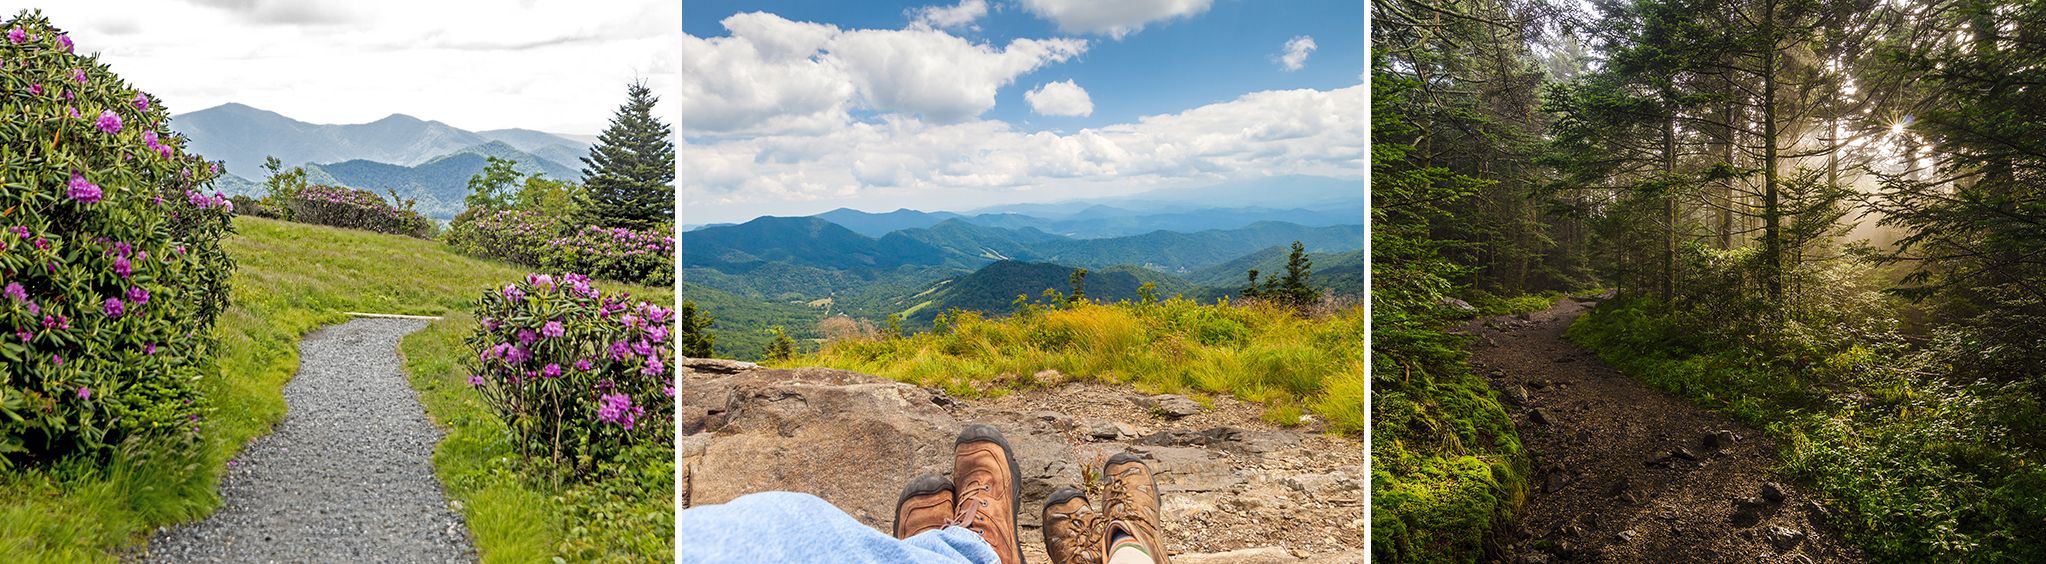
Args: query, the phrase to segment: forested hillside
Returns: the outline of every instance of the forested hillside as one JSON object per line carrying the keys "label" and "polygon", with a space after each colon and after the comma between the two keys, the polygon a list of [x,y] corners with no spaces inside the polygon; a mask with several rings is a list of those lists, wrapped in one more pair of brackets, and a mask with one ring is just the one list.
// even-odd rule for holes
{"label": "forested hillside", "polygon": [[1374,0],[1373,143],[1374,553],[1391,561],[1461,560],[1479,556],[1498,533],[1468,534],[1509,523],[1530,493],[1520,450],[1509,429],[1497,395],[1469,371],[1444,298],[1477,289],[1504,296],[1605,286],[1618,294],[1576,322],[1570,337],[1631,377],[1756,427],[1787,446],[1777,453],[1784,476],[1815,491],[1848,541],[1877,561],[2028,561],[2046,558],[2046,428],[2046,331],[2046,165],[2046,5],[2002,1],[1740,0],[1608,2]]}

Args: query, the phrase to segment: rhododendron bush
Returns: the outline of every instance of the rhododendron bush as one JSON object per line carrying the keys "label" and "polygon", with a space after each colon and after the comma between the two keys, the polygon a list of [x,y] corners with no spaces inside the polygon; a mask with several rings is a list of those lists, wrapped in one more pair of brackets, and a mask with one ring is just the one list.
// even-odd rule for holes
{"label": "rhododendron bush", "polygon": [[504,210],[482,213],[452,225],[445,240],[458,251],[469,255],[502,260],[539,269],[577,272],[600,278],[663,286],[673,284],[673,256],[674,242],[671,229],[665,227],[643,230],[575,225],[556,214],[530,210]]}
{"label": "rhododendron bush", "polygon": [[672,428],[674,384],[670,338],[671,311],[659,305],[631,301],[629,294],[606,294],[581,274],[535,274],[487,293],[478,302],[476,331],[466,341],[475,352],[470,381],[505,422],[527,458],[548,458],[558,467],[583,473],[637,444],[665,444],[673,440]]}
{"label": "rhododendron bush", "polygon": [[432,222],[412,209],[395,207],[373,192],[351,188],[315,185],[291,192],[282,202],[291,220],[299,222],[428,238],[434,234],[435,227]]}
{"label": "rhododendron bush", "polygon": [[128,85],[39,14],[24,14],[0,27],[0,142],[0,310],[0,467],[99,450],[133,437],[153,436],[186,439],[196,435],[207,406],[196,383],[211,362],[210,328],[227,303],[227,281],[234,267],[219,242],[230,230],[231,204],[207,188],[220,169],[185,150],[185,139],[170,130],[168,114],[154,98]]}

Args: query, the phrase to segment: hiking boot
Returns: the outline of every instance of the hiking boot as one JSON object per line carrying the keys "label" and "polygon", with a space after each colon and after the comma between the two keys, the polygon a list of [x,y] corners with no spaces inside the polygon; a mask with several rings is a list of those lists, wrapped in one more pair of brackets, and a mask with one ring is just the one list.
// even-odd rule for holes
{"label": "hiking boot", "polygon": [[1053,564],[1098,564],[1102,562],[1104,523],[1101,514],[1095,511],[1082,492],[1070,487],[1062,487],[1049,494],[1043,509],[1043,533],[1047,552]]}
{"label": "hiking boot", "polygon": [[1009,446],[998,430],[986,425],[976,424],[964,427],[955,444],[955,466],[953,474],[957,499],[956,517],[950,524],[968,528],[978,533],[994,550],[1003,564],[1023,564],[1023,559],[1017,539],[1017,507],[1020,503],[1020,490],[1017,481],[1020,471]]}
{"label": "hiking boot", "polygon": [[1145,464],[1135,456],[1128,453],[1119,453],[1108,460],[1103,469],[1104,489],[1103,516],[1107,521],[1102,535],[1104,539],[1100,560],[1109,561],[1110,540],[1119,532],[1135,538],[1156,564],[1166,564],[1167,556],[1159,526],[1161,518],[1159,495],[1155,479]]}
{"label": "hiking boot", "polygon": [[945,477],[936,475],[924,475],[913,480],[907,485],[898,499],[893,533],[896,539],[904,539],[929,530],[941,529],[956,517],[954,511],[956,503],[953,483]]}

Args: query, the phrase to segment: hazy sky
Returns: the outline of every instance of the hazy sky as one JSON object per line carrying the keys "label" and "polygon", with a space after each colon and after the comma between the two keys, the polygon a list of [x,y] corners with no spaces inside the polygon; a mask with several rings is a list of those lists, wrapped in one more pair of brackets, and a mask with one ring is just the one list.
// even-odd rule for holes
{"label": "hazy sky", "polygon": [[1359,180],[1364,175],[1364,18],[1362,3],[1351,0],[1119,0],[903,0],[875,2],[690,0],[683,5],[681,182],[685,223],[737,222],[761,215],[806,215],[844,206],[882,212],[900,207],[955,210],[1005,203],[1119,195],[1151,189],[1200,186],[1280,175],[1306,175]]}
{"label": "hazy sky", "polygon": [[74,38],[80,52],[100,52],[103,61],[129,82],[160,97],[175,115],[235,101],[314,123],[365,123],[397,112],[473,130],[517,127],[588,136],[600,132],[625,97],[625,85],[636,77],[645,79],[662,98],[662,112],[672,124],[676,119],[678,1],[663,0],[0,0],[2,18],[36,7]]}

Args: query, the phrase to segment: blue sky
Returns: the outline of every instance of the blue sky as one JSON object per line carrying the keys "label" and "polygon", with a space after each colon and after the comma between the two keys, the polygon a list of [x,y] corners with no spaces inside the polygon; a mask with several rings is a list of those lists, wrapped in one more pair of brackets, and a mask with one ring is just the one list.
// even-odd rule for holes
{"label": "blue sky", "polygon": [[[1362,2],[1209,0],[973,0],[930,2],[742,2],[691,0],[683,6],[683,188],[685,222],[696,223],[815,213],[838,207],[948,209],[1216,184],[1250,178],[1299,174],[1362,178],[1364,18]],[[1314,43],[1291,69],[1281,59],[1301,37]],[[1038,87],[1047,94],[1042,109],[1027,98]],[[1083,89],[1090,108],[1070,96]]]}

